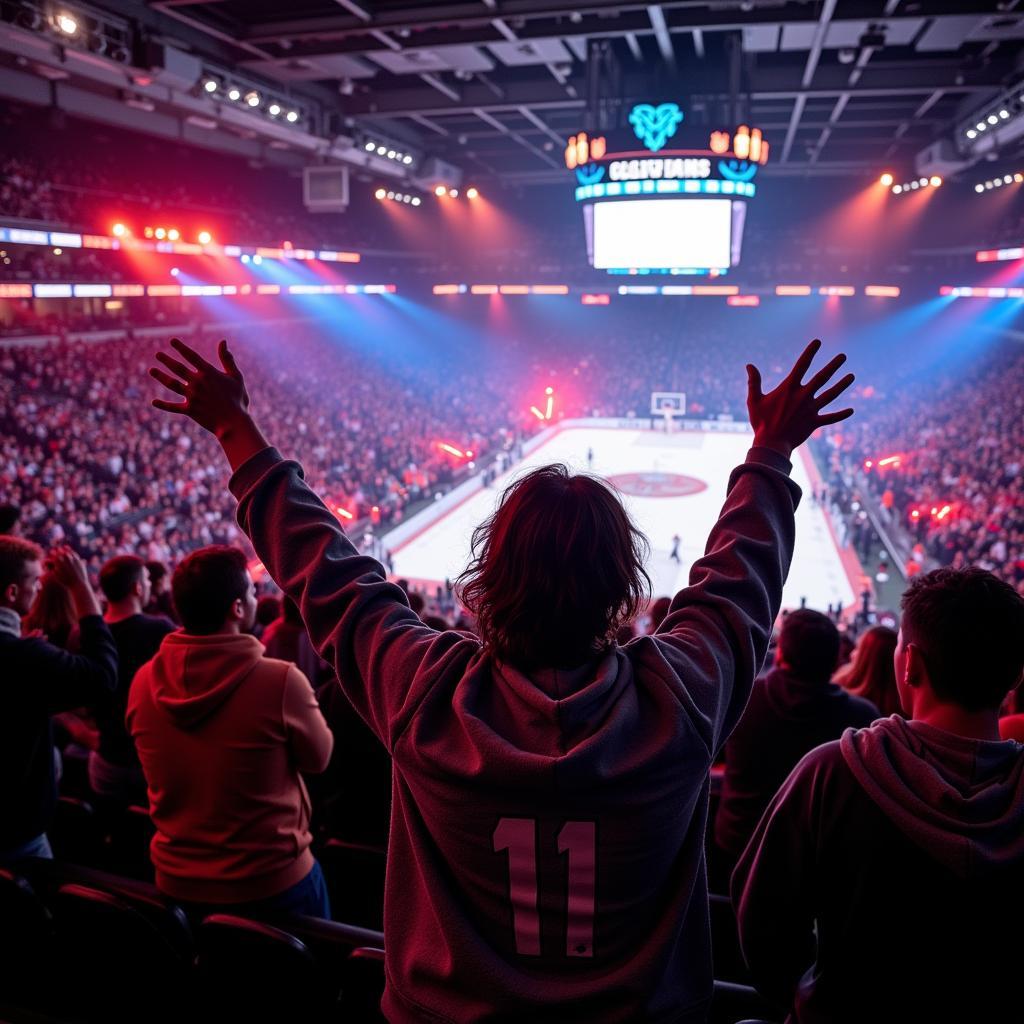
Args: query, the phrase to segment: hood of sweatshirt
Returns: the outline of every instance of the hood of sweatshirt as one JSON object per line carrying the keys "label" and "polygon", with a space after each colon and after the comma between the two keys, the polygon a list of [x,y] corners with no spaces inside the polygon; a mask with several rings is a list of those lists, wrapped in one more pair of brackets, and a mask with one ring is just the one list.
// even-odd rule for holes
{"label": "hood of sweatshirt", "polygon": [[219,710],[260,661],[265,649],[256,638],[246,634],[218,634],[197,637],[179,630],[166,636],[151,663],[152,693],[155,702],[182,730],[196,728]]}
{"label": "hood of sweatshirt", "polygon": [[1024,747],[1012,741],[985,741],[971,739],[895,715],[860,730],[847,729],[841,738],[840,747],[844,760],[867,795],[904,834],[930,856],[964,879],[985,874],[992,868],[1024,860]]}
{"label": "hood of sweatshirt", "polygon": [[826,679],[812,681],[801,678],[784,668],[777,666],[769,670],[762,678],[764,698],[780,718],[794,721],[817,720],[821,718],[823,707],[833,702],[847,703],[846,691]]}

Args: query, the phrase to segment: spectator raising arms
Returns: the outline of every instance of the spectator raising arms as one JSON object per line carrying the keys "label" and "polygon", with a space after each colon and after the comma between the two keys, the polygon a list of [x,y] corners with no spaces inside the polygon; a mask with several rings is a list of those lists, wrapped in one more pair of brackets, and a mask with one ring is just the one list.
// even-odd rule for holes
{"label": "spectator raising arms", "polygon": [[846,358],[839,355],[802,384],[821,343],[810,344],[783,382],[766,396],[756,367],[748,366],[748,404],[755,444],[730,479],[725,505],[687,587],[676,595],[658,632],[618,648],[614,629],[635,613],[647,590],[641,559],[644,543],[613,491],[597,480],[553,465],[536,470],[510,486],[494,516],[478,530],[462,595],[478,619],[482,638],[426,627],[375,559],[359,554],[330,511],[305,483],[301,467],[272,449],[250,415],[243,376],[223,341],[217,368],[175,338],[151,374],[183,401],[154,400],[157,408],[188,415],[218,438],[231,464],[239,521],[274,580],[298,605],[314,646],[332,664],[349,700],[393,755],[395,783],[385,902],[387,985],[382,1005],[389,1021],[564,1019],[566,1009],[588,1022],[703,1021],[713,992],[704,842],[711,764],[741,713],[767,648],[793,549],[798,488],[789,478],[791,451],[820,426],[847,418],[853,411],[821,413],[854,380],[849,374],[816,397]]}

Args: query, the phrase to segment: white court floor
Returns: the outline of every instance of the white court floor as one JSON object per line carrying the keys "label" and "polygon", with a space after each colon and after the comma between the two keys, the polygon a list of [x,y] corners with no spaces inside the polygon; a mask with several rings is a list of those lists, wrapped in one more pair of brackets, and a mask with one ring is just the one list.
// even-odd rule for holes
{"label": "white court floor", "polygon": [[[568,428],[554,435],[490,487],[476,493],[407,542],[392,549],[396,575],[420,582],[440,583],[456,577],[467,565],[472,529],[492,512],[503,489],[515,476],[543,464],[562,461],[575,471],[587,471],[587,449],[594,450],[593,472],[605,477],[628,473],[684,475],[708,485],[697,493],[666,497],[623,494],[624,503],[652,546],[647,568],[652,580],[654,597],[672,594],[686,584],[690,566],[703,553],[707,536],[722,506],[730,470],[744,459],[750,443],[750,434],[681,432],[669,435],[642,429]],[[796,550],[783,598],[783,608],[797,608],[804,597],[807,606],[821,610],[838,601],[848,608],[856,597],[822,509],[810,501],[810,483],[803,459],[795,454],[793,477],[805,493],[797,512]],[[681,536],[679,565],[670,558],[673,534]]]}

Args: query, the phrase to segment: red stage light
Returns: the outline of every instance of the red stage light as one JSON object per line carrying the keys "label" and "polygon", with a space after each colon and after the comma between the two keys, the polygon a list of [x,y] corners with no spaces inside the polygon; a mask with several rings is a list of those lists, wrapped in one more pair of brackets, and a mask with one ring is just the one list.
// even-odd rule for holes
{"label": "red stage light", "polygon": [[168,239],[172,241],[176,241],[180,239],[180,234],[179,230],[175,228],[168,229],[167,235]]}
{"label": "red stage light", "polygon": [[111,231],[114,236],[119,238],[124,237],[128,234],[128,228],[122,223],[118,222],[113,225]]}
{"label": "red stage light", "polygon": [[386,197],[386,190],[383,188],[378,188],[374,193],[376,200],[384,200]]}
{"label": "red stage light", "polygon": [[447,188],[443,185],[440,184],[435,187],[434,192],[436,196],[441,197],[447,195]]}
{"label": "red stage light", "polygon": [[466,197],[471,200],[476,199],[479,195],[479,191],[474,187],[467,188]]}
{"label": "red stage light", "polygon": [[339,505],[335,507],[336,514],[351,521],[354,517],[352,512]]}
{"label": "red stage light", "polygon": [[888,187],[892,185],[894,181],[893,175],[888,172],[884,172],[881,176],[879,180],[880,184],[885,187]]}
{"label": "red stage light", "polygon": [[197,237],[200,244],[207,245],[212,242],[212,235],[207,229],[199,232]]}
{"label": "red stage light", "polygon": [[584,293],[581,297],[581,303],[584,305],[599,305],[606,306],[610,304],[610,295],[607,293]]}

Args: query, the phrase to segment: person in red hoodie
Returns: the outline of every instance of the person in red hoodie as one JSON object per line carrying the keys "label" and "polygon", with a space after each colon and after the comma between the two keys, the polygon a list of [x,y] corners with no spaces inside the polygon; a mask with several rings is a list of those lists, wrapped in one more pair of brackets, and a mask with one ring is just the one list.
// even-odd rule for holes
{"label": "person in red hoodie", "polygon": [[216,908],[249,914],[293,912],[330,918],[324,875],[311,852],[310,801],[300,772],[319,773],[327,767],[334,741],[307,679],[294,664],[264,657],[263,644],[246,632],[253,624],[257,597],[243,552],[230,546],[212,546],[190,553],[174,572],[171,591],[184,628],[165,636],[156,655],[138,670],[130,689],[126,720],[146,778],[151,815],[157,830],[150,848],[158,887],[197,917]]}
{"label": "person in red hoodie", "polygon": [[852,383],[852,374],[826,387],[845,357],[837,356],[804,383],[820,343],[811,343],[778,388],[764,395],[756,367],[747,367],[754,446],[730,479],[724,508],[686,588],[676,595],[658,632],[618,647],[615,627],[633,617],[645,598],[644,541],[612,489],[589,475],[573,475],[563,466],[542,466],[514,483],[476,537],[476,557],[461,591],[476,617],[482,636],[432,629],[421,621],[375,559],[359,553],[324,504],[304,482],[301,467],[272,448],[249,415],[244,380],[225,342],[220,344],[220,370],[175,338],[150,373],[184,401],[154,400],[157,408],[188,415],[217,436],[231,464],[239,521],[274,580],[298,605],[314,646],[332,666],[347,698],[393,756],[393,795],[384,911],[387,983],[381,1007],[390,1022],[554,1022],[696,1024],[707,1017],[713,987],[704,847],[711,765],[742,711],[764,657],[793,551],[798,488],[790,478],[789,454],[817,428],[853,414],[821,411]]}

